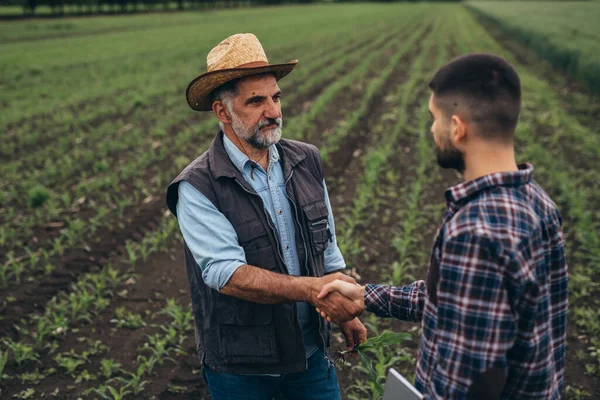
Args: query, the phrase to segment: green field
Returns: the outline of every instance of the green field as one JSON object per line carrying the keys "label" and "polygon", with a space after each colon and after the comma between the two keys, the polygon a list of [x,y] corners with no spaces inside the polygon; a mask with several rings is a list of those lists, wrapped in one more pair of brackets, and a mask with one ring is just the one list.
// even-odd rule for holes
{"label": "green field", "polygon": [[493,1],[475,1],[468,3],[474,10],[499,24],[506,33],[524,43],[539,55],[547,59],[557,68],[568,73],[594,94],[600,94],[600,22],[600,2],[548,1],[533,1],[517,2]]}
{"label": "green field", "polygon": [[[419,3],[295,6],[145,15],[0,22],[0,160],[0,398],[10,398],[99,398],[190,399],[209,398],[194,349],[189,292],[177,223],[165,212],[164,188],[181,168],[205,150],[218,129],[214,117],[188,109],[184,94],[188,82],[205,69],[206,52],[231,33],[255,32],[272,62],[300,59],[297,69],[280,83],[283,91],[284,136],[317,144],[323,154],[339,242],[351,272],[363,282],[409,283],[413,279],[424,279],[431,241],[444,209],[444,189],[458,181],[456,175],[438,169],[429,128],[427,83],[437,68],[457,55],[483,51],[504,55],[517,68],[523,83],[523,110],[517,134],[517,159],[535,164],[535,180],[555,199],[564,218],[570,273],[570,305],[566,379],[569,399],[600,398],[600,181],[597,171],[600,160],[600,130],[595,122],[596,105],[587,92],[568,89],[568,79],[561,73],[542,68],[543,60],[516,57],[476,14],[462,6]],[[391,351],[378,350],[371,354],[380,375],[391,365],[413,377],[419,327],[363,316],[373,335],[386,329],[411,332],[413,341]],[[373,399],[375,387],[359,367],[337,363],[344,398]],[[599,53],[584,49],[591,60]]]}

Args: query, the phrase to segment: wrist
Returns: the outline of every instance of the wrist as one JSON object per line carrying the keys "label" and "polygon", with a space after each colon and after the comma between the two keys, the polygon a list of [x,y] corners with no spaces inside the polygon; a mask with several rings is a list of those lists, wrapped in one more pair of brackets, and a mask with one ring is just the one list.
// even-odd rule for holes
{"label": "wrist", "polygon": [[363,312],[365,309],[365,286],[361,285],[359,285],[360,289],[359,290],[359,298],[357,299],[358,303],[358,305]]}
{"label": "wrist", "polygon": [[311,277],[304,277],[300,278],[302,285],[302,294],[303,298],[302,301],[314,304],[314,300],[318,294],[320,290],[318,283],[318,279]]}

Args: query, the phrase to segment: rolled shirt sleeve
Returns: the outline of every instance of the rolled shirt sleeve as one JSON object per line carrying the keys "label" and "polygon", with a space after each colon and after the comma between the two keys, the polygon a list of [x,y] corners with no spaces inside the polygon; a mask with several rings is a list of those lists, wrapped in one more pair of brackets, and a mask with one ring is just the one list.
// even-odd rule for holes
{"label": "rolled shirt sleeve", "polygon": [[179,200],[176,207],[179,226],[186,244],[190,250],[196,262],[201,269],[204,282],[213,289],[219,290],[225,286],[235,271],[241,266],[246,264],[246,260],[244,250],[239,244],[236,231],[230,222],[214,205],[210,200],[188,182],[182,181],[178,187]]}
{"label": "rolled shirt sleeve", "polygon": [[335,231],[335,226],[333,214],[325,181],[323,179],[323,185],[325,193],[325,200],[327,207],[329,216],[328,218],[328,222],[332,236],[331,241],[324,253],[324,270],[325,274],[334,272],[346,268],[346,263],[338,247]]}

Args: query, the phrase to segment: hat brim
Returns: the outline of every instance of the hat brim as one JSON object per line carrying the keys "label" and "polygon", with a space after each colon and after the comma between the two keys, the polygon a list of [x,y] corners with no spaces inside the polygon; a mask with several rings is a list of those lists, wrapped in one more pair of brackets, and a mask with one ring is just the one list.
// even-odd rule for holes
{"label": "hat brim", "polygon": [[297,64],[298,60],[293,60],[289,62],[278,64],[270,64],[265,66],[255,67],[247,67],[227,69],[209,72],[200,75],[190,82],[187,88],[186,93],[187,102],[191,108],[197,111],[212,111],[212,106],[211,95],[212,91],[229,81],[251,75],[269,72],[272,72],[277,80],[279,80],[291,72]]}

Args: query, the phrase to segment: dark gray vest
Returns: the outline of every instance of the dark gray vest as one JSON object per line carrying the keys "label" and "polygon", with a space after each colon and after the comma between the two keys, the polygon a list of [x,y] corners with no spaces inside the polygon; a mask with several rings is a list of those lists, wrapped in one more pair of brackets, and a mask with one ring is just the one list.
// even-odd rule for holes
{"label": "dark gray vest", "polygon": [[[294,303],[260,304],[246,301],[223,294],[206,286],[202,279],[200,267],[196,263],[187,245],[185,245],[185,258],[194,315],[197,347],[200,357],[215,371],[245,374],[249,373],[266,374],[288,373],[304,371],[306,367],[303,339]],[[175,216],[179,183],[184,179],[205,195],[232,224],[245,253],[247,264],[282,274],[287,274],[273,222],[266,212],[261,198],[244,179],[227,155],[223,143],[223,133],[219,132],[207,151],[187,166],[167,189],[167,205]],[[328,214],[324,196],[322,159],[316,147],[296,141],[282,140],[277,145],[286,183],[286,191],[295,216],[296,244],[303,276],[324,276],[324,251],[328,245],[330,234],[326,221]],[[319,327],[319,347],[326,352],[330,341],[330,325],[315,312],[313,316]]]}

